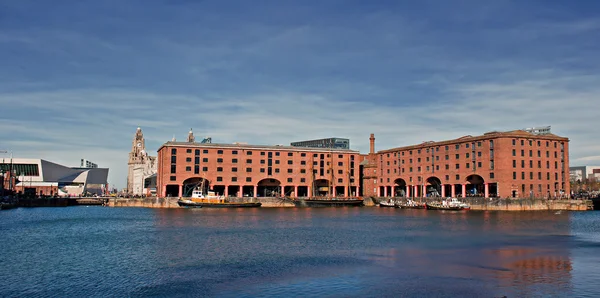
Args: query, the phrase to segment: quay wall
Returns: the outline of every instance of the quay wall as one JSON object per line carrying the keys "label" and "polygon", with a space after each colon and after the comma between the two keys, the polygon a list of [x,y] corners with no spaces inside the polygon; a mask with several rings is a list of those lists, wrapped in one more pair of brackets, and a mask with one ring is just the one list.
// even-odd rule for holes
{"label": "quay wall", "polygon": [[[531,211],[554,210],[559,210],[582,211],[591,210],[593,206],[591,200],[551,200],[540,198],[511,199],[485,198],[461,198],[461,200],[469,204],[472,210],[501,211]],[[178,197],[160,198],[152,197],[150,198],[111,198],[108,202],[107,206],[112,207],[134,207],[157,208],[180,208],[177,203]],[[260,198],[229,198],[229,202],[261,202],[263,207],[295,207],[293,203],[284,199],[275,197],[262,197]],[[364,199],[365,206],[377,206],[379,201],[391,199],[387,198],[368,197]],[[441,198],[414,198],[412,199],[420,203],[439,201]],[[395,200],[406,200],[406,198],[391,198]]]}
{"label": "quay wall", "polygon": [[[470,205],[472,210],[493,211],[531,211],[554,210],[586,211],[594,208],[591,200],[573,200],[569,199],[553,200],[549,200],[545,198],[486,198],[476,197],[474,198],[460,198],[458,199]],[[422,203],[429,202],[439,202],[442,198],[413,198],[414,201]],[[375,198],[377,202],[390,199],[390,198]],[[405,198],[392,198],[402,201],[407,199]]]}

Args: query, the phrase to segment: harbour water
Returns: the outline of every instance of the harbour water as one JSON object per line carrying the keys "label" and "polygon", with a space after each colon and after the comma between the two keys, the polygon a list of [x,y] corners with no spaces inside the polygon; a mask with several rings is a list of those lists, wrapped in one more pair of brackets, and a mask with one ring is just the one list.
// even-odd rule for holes
{"label": "harbour water", "polygon": [[156,296],[183,297],[195,296],[228,297],[562,297],[599,297],[600,269],[600,212],[457,212],[376,208],[264,208],[242,209],[163,209],[84,207],[59,208],[19,208],[0,212],[1,253],[0,258],[1,297],[139,297]]}

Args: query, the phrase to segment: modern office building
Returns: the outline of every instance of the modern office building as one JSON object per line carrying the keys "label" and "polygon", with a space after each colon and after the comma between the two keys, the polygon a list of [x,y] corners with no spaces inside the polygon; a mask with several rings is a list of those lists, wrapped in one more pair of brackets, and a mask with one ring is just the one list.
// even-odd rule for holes
{"label": "modern office building", "polygon": [[4,159],[0,164],[0,171],[3,188],[8,191],[36,196],[79,196],[85,194],[92,194],[103,195],[106,189],[109,168],[74,168],[61,165],[41,159],[34,159],[14,158],[10,160]]}
{"label": "modern office building", "polygon": [[97,164],[86,159],[81,159],[80,162],[80,168],[98,168],[98,166]]}
{"label": "modern office building", "polygon": [[350,149],[350,143],[349,139],[343,138],[339,138],[333,137],[335,138],[329,138],[313,140],[293,142],[292,141],[291,146],[298,147],[323,148],[346,149]]}
{"label": "modern office building", "polygon": [[584,183],[592,180],[595,182],[600,180],[600,166],[577,166],[569,168],[571,181],[575,182]]}
{"label": "modern office building", "polygon": [[569,139],[551,134],[549,127],[542,129],[518,130],[506,132],[489,132],[479,136],[465,136],[457,139],[435,142],[425,142],[421,144],[384,150],[374,153],[374,137],[371,136],[371,152],[365,161],[364,184],[364,196],[400,196],[404,195],[413,197],[434,196],[449,196],[514,197],[552,197],[566,195],[570,193],[569,176]]}
{"label": "modern office building", "polygon": [[158,150],[157,187],[159,196],[190,196],[193,189],[199,186],[210,188],[222,195],[235,197],[250,196],[284,196],[299,197],[324,195],[345,197],[358,195],[360,191],[359,180],[359,165],[361,156],[358,151],[344,149],[240,144],[196,143],[190,131],[186,142],[171,141],[162,145]]}

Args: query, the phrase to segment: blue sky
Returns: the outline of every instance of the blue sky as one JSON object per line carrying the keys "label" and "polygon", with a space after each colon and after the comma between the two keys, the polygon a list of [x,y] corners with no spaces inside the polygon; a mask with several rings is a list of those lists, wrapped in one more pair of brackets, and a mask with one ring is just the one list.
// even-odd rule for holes
{"label": "blue sky", "polygon": [[15,157],[42,158],[75,167],[81,157],[110,168],[109,183],[120,188],[126,185],[127,159],[135,129],[142,126],[150,153],[174,136],[182,141],[192,127],[197,137],[210,136],[219,143],[288,144],[293,141],[333,136],[350,138],[353,149],[367,153],[369,133],[375,133],[377,150],[479,134],[494,130],[503,131],[551,124],[553,133],[570,138],[571,165],[600,165],[600,141],[597,129],[600,101],[600,4],[596,1],[307,1],[141,1],[55,1],[0,0],[0,150],[13,150]]}

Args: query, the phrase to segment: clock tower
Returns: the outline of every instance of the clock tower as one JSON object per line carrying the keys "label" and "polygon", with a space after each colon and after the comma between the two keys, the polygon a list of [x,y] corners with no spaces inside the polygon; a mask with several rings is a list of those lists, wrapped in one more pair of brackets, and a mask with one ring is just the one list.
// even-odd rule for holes
{"label": "clock tower", "polygon": [[145,141],[142,130],[138,127],[132,141],[132,146],[130,154],[129,152],[127,187],[127,193],[131,195],[140,195],[138,196],[147,195],[145,189],[148,188],[144,185],[145,179],[156,173],[156,157],[148,156],[145,146]]}

